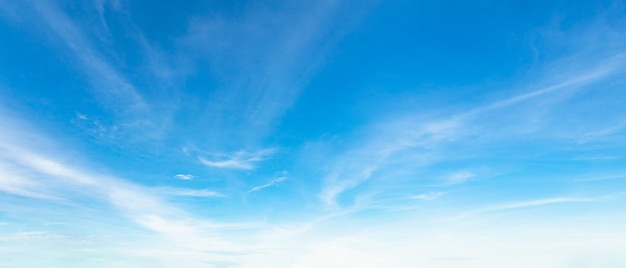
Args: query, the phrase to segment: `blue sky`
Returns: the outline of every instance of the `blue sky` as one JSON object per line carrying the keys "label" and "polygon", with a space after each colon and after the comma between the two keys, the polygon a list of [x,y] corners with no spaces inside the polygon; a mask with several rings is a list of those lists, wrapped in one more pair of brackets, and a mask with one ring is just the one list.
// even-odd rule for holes
{"label": "blue sky", "polygon": [[0,267],[622,267],[626,263],[624,226],[626,222],[626,29],[626,4],[622,1],[230,1],[1,1],[0,6],[0,251]]}

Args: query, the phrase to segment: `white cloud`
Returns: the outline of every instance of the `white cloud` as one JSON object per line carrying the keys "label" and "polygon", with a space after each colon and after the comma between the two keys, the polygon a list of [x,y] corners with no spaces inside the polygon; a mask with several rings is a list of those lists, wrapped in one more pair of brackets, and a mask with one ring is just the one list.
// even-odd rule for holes
{"label": "white cloud", "polygon": [[164,187],[160,188],[156,188],[156,192],[161,194],[178,196],[197,197],[211,198],[216,197],[223,197],[225,196],[213,190],[205,189],[195,189],[179,188]]}
{"label": "white cloud", "polygon": [[[209,56],[209,62],[219,62],[221,67],[231,71],[218,73],[229,78],[232,89],[216,92],[217,97],[209,101],[208,107],[212,115],[225,114],[224,109],[228,109],[230,123],[227,127],[232,128],[224,139],[231,139],[235,136],[244,139],[267,135],[271,129],[293,104],[302,87],[318,68],[328,49],[351,23],[342,23],[340,27],[330,25],[333,21],[346,19],[336,14],[341,5],[335,1],[321,1],[290,3],[286,5],[278,4],[271,7],[264,5],[242,10],[242,14],[235,20],[219,16],[197,17],[190,20],[187,35],[180,38],[181,50],[183,54],[193,51],[200,54],[189,55],[192,61]],[[231,162],[220,164],[239,168],[246,168]],[[237,107],[237,113],[230,112],[231,107]],[[358,16],[357,12],[350,12],[349,15]],[[325,34],[330,32],[334,37],[330,38]],[[218,125],[222,130],[225,125]],[[264,19],[271,16],[272,20]]]}
{"label": "white cloud", "polygon": [[432,200],[436,199],[445,194],[445,192],[433,192],[431,193],[427,193],[413,196],[409,197],[412,199],[427,200]]}
{"label": "white cloud", "polygon": [[451,174],[444,179],[444,180],[446,184],[460,184],[465,182],[477,176],[476,175],[475,173],[470,171],[459,171]]}
{"label": "white cloud", "polygon": [[326,185],[323,189],[320,195],[322,201],[327,205],[336,205],[336,200],[337,196],[343,192],[356,186],[364,181],[369,179],[376,168],[375,166],[367,166],[359,172],[355,171],[351,174],[348,174],[344,177],[339,177],[338,173],[343,172],[343,167],[338,167],[339,171],[329,174],[325,179]]}
{"label": "white cloud", "polygon": [[606,128],[593,131],[593,132],[583,134],[579,142],[580,144],[591,142],[607,136],[618,134],[626,128],[626,121],[623,121]]}
{"label": "white cloud", "polygon": [[[113,233],[117,236],[123,236],[136,226],[131,225],[116,231],[109,230],[110,226],[119,226],[119,220],[128,219],[137,226],[161,234],[157,236],[148,234],[142,235],[144,247],[150,250],[157,248],[146,242],[154,240],[164,245],[163,251],[192,254],[198,267],[202,263],[206,264],[209,258],[206,251],[220,252],[242,250],[242,246],[226,241],[217,233],[216,229],[233,228],[259,228],[248,224],[216,223],[210,220],[193,218],[185,211],[165,201],[161,195],[171,195],[210,198],[223,196],[217,192],[205,189],[150,189],[123,179],[93,173],[63,163],[55,159],[62,159],[61,154],[48,147],[45,154],[38,152],[44,148],[34,146],[37,150],[25,147],[28,144],[12,142],[11,135],[25,130],[11,127],[12,133],[0,133],[0,167],[10,167],[7,163],[12,163],[33,174],[45,179],[45,183],[27,184],[23,177],[6,177],[4,173],[0,173],[0,191],[9,191],[13,194],[44,199],[41,193],[62,195],[64,202],[72,205],[69,212],[66,207],[55,211],[55,215],[64,215],[69,224],[89,220],[90,216],[72,215],[74,209],[97,210],[98,222],[107,226],[106,231],[90,224],[93,230]],[[45,209],[57,203],[36,203],[43,206],[28,207],[29,214],[46,213]],[[67,240],[94,241],[95,237],[79,238],[72,236],[53,243],[71,243]],[[232,261],[235,257],[225,254],[221,254],[222,261]],[[134,254],[133,250],[125,247],[120,254]],[[7,206],[2,209],[21,209]],[[158,259],[163,256],[149,256],[153,259]],[[125,239],[115,241],[124,244]],[[34,131],[25,131],[25,133],[37,133]],[[12,135],[18,138],[22,135]],[[88,204],[84,208],[82,204]],[[211,265],[201,265],[206,267]]]}
{"label": "white cloud", "polygon": [[[415,152],[422,149],[418,154],[429,155],[429,150],[439,144],[449,140],[455,139],[461,126],[457,120],[435,120],[427,122],[418,122],[414,117],[406,117],[394,121],[379,125],[369,133],[364,141],[358,143],[353,149],[349,150],[335,158],[331,170],[324,179],[324,186],[320,195],[322,201],[328,205],[335,205],[337,196],[344,192],[357,186],[366,181],[371,180],[374,173],[382,169],[395,159],[397,155],[408,151]],[[422,165],[435,161],[433,157],[420,157],[418,161],[411,163],[410,167]]]}
{"label": "white cloud", "polygon": [[10,167],[5,163],[0,162],[0,192],[21,196],[33,198],[46,199],[52,200],[57,198],[51,195],[44,188],[41,182],[25,174],[18,174],[15,167]]}
{"label": "white cloud", "polygon": [[[609,249],[614,246],[624,245],[625,241],[621,238],[613,242],[609,240],[591,235],[585,235],[581,237],[567,237],[576,233],[559,232],[553,229],[530,228],[526,229],[518,227],[509,229],[516,231],[508,234],[495,231],[478,231],[471,233],[455,230],[448,230],[448,235],[444,232],[437,232],[433,234],[421,233],[421,237],[406,233],[402,236],[403,231],[389,232],[398,240],[394,241],[381,234],[368,235],[364,234],[353,237],[347,237],[317,244],[300,259],[295,267],[347,267],[351,266],[366,267],[400,267],[404,268],[415,267],[516,267],[563,267],[562,263],[575,263],[578,258],[574,256],[588,251],[589,243],[604,249]],[[611,250],[607,253],[588,255],[596,263],[604,256],[610,255],[614,258],[624,259]],[[544,235],[542,238],[524,238],[528,233]],[[555,237],[562,239],[560,243],[550,242]],[[552,254],[541,254],[548,251]],[[602,245],[602,241],[610,243]]]}
{"label": "white cloud", "polygon": [[211,161],[206,159],[202,157],[199,157],[200,162],[205,165],[210,167],[221,168],[242,169],[253,169],[254,167],[251,163],[255,161],[233,159],[218,161]]}
{"label": "white cloud", "polygon": [[[537,80],[543,80],[538,89],[530,89],[526,87],[525,93],[519,93],[508,98],[499,99],[467,111],[429,120],[417,120],[418,116],[410,114],[398,120],[376,124],[364,130],[372,133],[363,140],[334,159],[330,171],[325,175],[323,188],[320,195],[322,202],[328,205],[335,205],[337,196],[348,190],[352,189],[366,181],[371,181],[373,172],[380,172],[388,167],[396,155],[404,153],[422,161],[412,165],[426,165],[445,160],[447,156],[441,148],[468,136],[484,137],[501,131],[493,131],[494,126],[488,124],[488,120],[483,121],[477,120],[489,117],[498,118],[495,113],[515,105],[534,100],[541,101],[541,97],[562,92],[575,92],[583,90],[585,86],[605,80],[623,70],[623,60],[626,54],[618,53],[591,63],[578,69],[567,66],[557,66],[564,74],[555,79],[547,78],[552,73],[547,72]],[[470,171],[460,171],[443,179],[446,184],[454,184],[463,183],[473,178],[477,175]],[[618,131],[621,127],[609,131]],[[564,99],[555,96],[559,101]]]}
{"label": "white cloud", "polygon": [[626,174],[617,174],[613,175],[595,176],[590,176],[585,178],[579,179],[576,180],[578,181],[599,181],[608,180],[621,179],[626,178]]}
{"label": "white cloud", "polygon": [[223,157],[227,159],[217,160],[208,160],[202,156],[198,158],[201,163],[207,166],[216,168],[239,169],[243,169],[250,170],[255,168],[254,163],[256,163],[264,160],[270,155],[274,153],[275,149],[267,149],[254,152],[248,152],[242,151]]}
{"label": "white cloud", "polygon": [[288,177],[279,177],[275,179],[274,179],[269,182],[265,184],[254,187],[247,192],[247,193],[251,193],[274,185],[284,181],[288,179]]}
{"label": "white cloud", "polygon": [[190,174],[177,174],[174,176],[176,179],[183,180],[190,180],[194,178],[194,176]]}
{"label": "white cloud", "polygon": [[[50,156],[39,153],[32,149],[20,146],[26,144],[13,142],[11,136],[0,134],[0,167],[7,167],[7,155],[12,161],[14,166],[18,166],[34,176],[45,178],[45,182],[35,183],[38,181],[29,182],[26,177],[2,176],[2,182],[11,182],[2,185],[13,193],[33,197],[47,197],[41,194],[60,194],[65,199],[71,200],[79,195],[83,195],[95,202],[107,202],[127,215],[130,219],[135,220],[131,215],[159,215],[164,218],[175,216],[181,214],[176,208],[162,201],[155,195],[150,194],[148,189],[121,179],[88,172],[81,169],[69,166],[55,159],[61,155]],[[12,128],[12,134],[20,133],[25,130],[17,128]],[[208,192],[191,192],[191,194],[202,195],[208,195]],[[24,131],[28,133],[33,131]],[[18,137],[21,135],[12,135]]]}
{"label": "white cloud", "polygon": [[582,202],[587,202],[592,201],[592,199],[584,198],[577,198],[560,197],[556,198],[552,198],[535,200],[512,203],[497,205],[486,208],[479,210],[483,212],[490,211],[496,211],[512,209],[531,207],[538,206],[553,204],[561,203]]}
{"label": "white cloud", "polygon": [[96,51],[93,45],[88,39],[82,31],[80,27],[57,6],[52,3],[37,1],[33,1],[32,6],[47,27],[60,38],[75,55],[80,65],[89,77],[97,95],[103,98],[106,102],[110,102],[124,105],[128,109],[145,108],[145,103],[143,99],[131,83],[100,55]]}
{"label": "white cloud", "polygon": [[[169,94],[166,99],[146,98],[137,84],[141,84],[145,81],[135,81],[121,70],[131,64],[142,64],[140,69],[151,79],[156,80],[162,77],[155,68],[144,67],[145,63],[156,67],[153,50],[140,31],[140,27],[134,24],[127,10],[121,10],[116,1],[99,1],[90,1],[94,9],[80,10],[86,12],[94,12],[86,17],[102,16],[103,10],[107,14],[117,12],[115,16],[123,26],[123,36],[132,36],[128,41],[132,43],[131,47],[139,44],[145,53],[139,63],[125,62],[119,51],[110,47],[111,36],[106,23],[87,23],[79,17],[73,16],[66,10],[67,6],[59,3],[43,1],[23,1],[13,4],[7,12],[2,12],[5,4],[0,5],[0,15],[4,15],[8,18],[14,17],[11,11],[16,11],[22,18],[14,22],[33,28],[37,34],[44,34],[35,39],[46,38],[51,43],[47,47],[58,50],[51,53],[69,55],[70,63],[75,70],[83,73],[89,86],[87,90],[107,113],[114,115],[106,120],[92,118],[78,113],[76,120],[85,130],[99,139],[112,139],[119,140],[134,139],[139,140],[161,138],[170,126],[171,112],[177,104],[173,99],[175,94]],[[168,81],[162,79],[154,84],[160,85],[167,84],[167,88],[172,88]],[[159,102],[159,109],[152,109],[152,104]]]}
{"label": "white cloud", "polygon": [[586,198],[554,197],[556,198],[550,198],[525,201],[510,203],[500,204],[489,206],[464,213],[457,218],[463,218],[474,214],[488,212],[492,212],[508,210],[515,209],[519,209],[540,206],[563,203],[586,202],[594,201],[594,199]]}
{"label": "white cloud", "polygon": [[[580,86],[596,82],[614,73],[620,69],[610,64],[604,64],[599,66],[594,66],[582,73],[575,74],[567,80],[561,81],[549,86],[543,88],[518,95],[492,103],[486,106],[481,107],[471,112],[484,112],[490,110],[503,108],[525,101],[555,92],[561,90],[569,90],[576,89]],[[625,55],[619,54],[607,59],[611,62],[623,60],[624,56]]]}
{"label": "white cloud", "polygon": [[196,230],[183,222],[176,222],[158,215],[154,215],[148,214],[149,215],[136,216],[135,220],[140,224],[151,230],[162,233],[179,235],[180,234],[192,233]]}

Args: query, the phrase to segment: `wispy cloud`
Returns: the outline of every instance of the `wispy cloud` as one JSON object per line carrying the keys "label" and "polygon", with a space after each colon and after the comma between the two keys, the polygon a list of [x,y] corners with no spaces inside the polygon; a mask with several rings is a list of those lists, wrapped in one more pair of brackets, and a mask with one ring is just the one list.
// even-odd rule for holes
{"label": "wispy cloud", "polygon": [[44,188],[38,180],[35,180],[24,174],[17,174],[15,167],[10,167],[5,163],[0,162],[0,192],[21,196],[33,198],[48,199],[53,200],[58,198],[50,195]]}
{"label": "wispy cloud", "polygon": [[207,166],[217,168],[239,169],[243,169],[250,170],[255,168],[255,163],[265,160],[272,154],[274,153],[275,149],[267,149],[254,152],[249,152],[241,151],[225,157],[227,159],[213,160],[208,160],[202,156],[198,158],[201,163]]}
{"label": "wispy cloud", "polygon": [[594,200],[587,198],[577,198],[559,197],[555,198],[542,199],[527,201],[497,205],[481,209],[481,211],[496,211],[513,209],[531,207],[559,203],[583,202],[588,202]]}
{"label": "wispy cloud", "polygon": [[[176,132],[154,146],[127,143],[113,147],[79,140],[83,136],[59,121],[75,113],[73,106],[48,112],[45,107],[73,104],[88,106],[93,100],[78,93],[73,100],[34,86],[12,91],[27,101],[24,109],[38,109],[46,121],[32,124],[51,127],[60,139],[74,144],[39,143],[30,137],[45,137],[46,129],[22,127],[4,120],[7,114],[0,109],[0,214],[12,223],[0,232],[0,266],[17,267],[61,266],[68,262],[81,266],[166,267],[487,267],[514,264],[556,267],[600,244],[598,251],[625,248],[626,240],[614,235],[621,227],[611,206],[619,207],[624,193],[602,199],[560,195],[563,189],[573,189],[583,197],[621,183],[616,180],[603,183],[583,183],[550,171],[574,173],[586,167],[602,169],[619,166],[623,159],[595,163],[571,162],[571,149],[582,155],[620,155],[621,147],[614,144],[565,144],[546,139],[545,114],[557,114],[554,108],[577,98],[589,98],[601,116],[577,117],[567,109],[554,119],[582,127],[575,130],[582,143],[620,136],[626,127],[618,112],[615,126],[603,121],[601,128],[578,122],[601,120],[613,110],[598,104],[621,106],[620,91],[604,90],[603,85],[618,89],[624,82],[606,79],[622,76],[626,57],[620,53],[575,65],[556,64],[557,70],[519,78],[509,77],[529,70],[493,69],[497,81],[476,85],[476,91],[449,89],[428,91],[419,86],[432,76],[415,77],[415,68],[396,68],[415,59],[396,59],[362,69],[344,64],[375,47],[363,41],[389,28],[379,18],[396,17],[394,13],[379,13],[348,40],[337,42],[344,26],[360,19],[352,13],[353,6],[330,0],[286,3],[240,3],[212,8],[209,14],[179,6],[167,20],[154,24],[151,17],[170,10],[166,5],[134,16],[145,27],[162,27],[135,31],[129,23],[131,10],[111,12],[123,2],[96,0],[83,4],[0,1],[0,11],[21,19],[18,24],[37,22],[33,36],[12,30],[8,35],[20,39],[6,47],[27,44],[42,33],[55,42],[43,44],[53,58],[41,66],[69,63],[80,75],[55,77],[57,85],[81,88],[85,78],[102,107],[82,108],[73,120],[103,135],[109,127],[110,113],[139,116],[164,110],[175,110]],[[317,110],[327,92],[304,93],[302,105],[293,105],[335,42],[341,44],[330,66],[311,87],[349,88],[321,111]],[[555,224],[545,232],[513,227],[527,224],[505,212],[526,212],[560,208],[588,208],[595,221],[571,221],[585,216],[577,209],[568,209],[549,219],[534,217],[538,224]],[[371,93],[382,103],[388,94],[400,98],[425,94],[427,100],[416,105],[379,108],[352,106]],[[467,79],[445,81],[447,85],[473,81],[493,81],[489,66],[461,74]],[[503,216],[473,219],[467,224],[440,219],[469,205],[470,214]],[[453,193],[450,188],[490,176],[481,166],[492,168],[503,178],[476,182]],[[526,128],[538,121],[537,136],[514,135],[523,132],[508,126]],[[531,194],[530,179],[550,198],[526,199]],[[18,265],[14,256],[19,249],[24,260],[42,261],[37,265]],[[332,114],[330,121],[301,125],[313,117]],[[621,170],[588,180],[622,179]],[[104,29],[111,39],[98,41],[90,31]],[[382,51],[372,62],[407,53]],[[408,13],[404,2],[401,6],[386,5],[382,10]],[[3,9],[4,4],[28,7],[29,13]],[[319,134],[323,150],[307,150]],[[517,120],[537,111],[546,112],[530,120]],[[367,77],[355,87],[349,86],[353,77]],[[41,105],[40,94],[58,98]],[[495,89],[504,80],[517,86]],[[576,231],[554,236],[564,226]],[[83,5],[95,5],[96,12],[86,13]],[[252,224],[220,222],[239,218]],[[463,61],[454,53],[445,62]],[[160,81],[182,79],[181,86]],[[24,63],[26,69],[37,65],[35,60]],[[427,105],[439,101],[446,104],[438,108]],[[597,145],[608,150],[582,150]],[[44,252],[41,258],[32,258],[32,252]],[[141,125],[142,136],[152,132]],[[258,202],[244,202],[253,194]],[[164,98],[171,92],[181,99]],[[281,120],[293,108],[295,115]],[[95,260],[91,266],[77,260]],[[559,252],[563,244],[575,245]],[[64,222],[60,226],[40,222]],[[334,72],[349,69],[350,75]],[[607,222],[618,227],[604,229]],[[287,185],[289,191],[274,191]],[[526,233],[536,234],[524,241]],[[169,93],[154,93],[162,88]],[[559,179],[541,180],[545,176]]]}
{"label": "wispy cloud", "polygon": [[608,58],[604,64],[599,64],[596,66],[590,66],[590,70],[585,70],[581,73],[573,74],[573,77],[565,78],[568,80],[558,82],[555,84],[505,99],[501,100],[479,108],[471,112],[482,112],[490,110],[503,108],[535,98],[539,97],[561,90],[567,90],[578,89],[578,87],[596,82],[610,75],[614,74],[622,69],[615,65],[617,62],[622,61],[626,54],[621,53]]}
{"label": "wispy cloud", "polygon": [[583,178],[575,180],[577,181],[602,181],[607,180],[624,179],[626,178],[626,174],[616,174],[614,175],[595,176],[590,176]]}
{"label": "wispy cloud", "polygon": [[[226,82],[221,89],[214,92],[216,97],[209,100],[205,107],[205,124],[213,125],[229,134],[217,133],[210,133],[219,137],[220,145],[228,143],[250,143],[273,132],[280,118],[293,106],[301,91],[322,64],[328,51],[353,23],[346,23],[347,16],[357,21],[360,12],[344,12],[342,17],[338,11],[343,9],[343,4],[335,1],[324,0],[308,2],[244,5],[241,15],[235,20],[222,16],[191,17],[186,35],[179,37],[180,53],[188,56],[191,62],[209,58],[208,63],[220,65],[213,74]],[[239,168],[248,168],[248,165],[238,165],[235,161],[220,163],[209,159],[209,163],[221,166],[233,166]],[[342,21],[340,25],[332,23]]]}
{"label": "wispy cloud", "polygon": [[[527,92],[515,94],[511,97],[495,100],[466,111],[437,118],[418,120],[419,116],[409,114],[403,118],[393,121],[373,125],[374,127],[365,128],[370,134],[353,148],[336,158],[325,178],[321,194],[321,201],[329,205],[335,205],[337,196],[348,190],[352,189],[366,181],[371,181],[374,173],[387,168],[396,161],[394,157],[403,153],[420,160],[419,165],[426,165],[445,160],[447,155],[443,148],[465,138],[477,139],[490,137],[499,132],[498,125],[488,122],[496,118],[500,118],[502,111],[524,103],[543,102],[545,97],[551,94],[566,92],[570,93],[591,90],[588,86],[607,80],[623,71],[624,67],[623,60],[626,54],[622,53],[615,53],[601,59],[592,61],[586,66],[579,66],[572,70],[569,66],[560,66],[566,76],[559,76],[557,81],[538,75],[544,86],[537,88],[527,86],[521,87]],[[456,184],[464,182],[476,176],[472,171],[466,171],[453,174],[444,180],[449,184]],[[561,103],[568,98],[555,97]],[[521,108],[531,110],[537,107],[529,106]],[[546,70],[545,76],[552,74]]]}
{"label": "wispy cloud", "polygon": [[[177,209],[161,200],[155,195],[150,194],[148,189],[125,180],[106,175],[96,174],[66,164],[56,159],[61,158],[60,154],[49,153],[56,151],[49,148],[47,153],[40,153],[41,148],[28,148],[34,143],[15,142],[20,137],[19,133],[39,133],[35,131],[27,131],[15,123],[4,127],[10,127],[11,131],[0,133],[0,167],[9,167],[9,164],[25,171],[24,176],[2,176],[4,182],[10,182],[10,184],[3,184],[6,189],[7,185],[11,187],[4,190],[29,197],[45,197],[58,194],[69,201],[87,198],[107,203],[127,214],[128,216],[145,214],[160,215],[164,217],[180,214]],[[209,195],[209,192],[183,192],[183,194]],[[1,118],[0,122],[10,122]],[[40,137],[34,140],[47,140]],[[11,171],[3,168],[2,171]]]}
{"label": "wispy cloud", "polygon": [[174,176],[176,179],[183,180],[191,180],[195,177],[193,175],[189,174],[177,174]]}
{"label": "wispy cloud", "polygon": [[585,134],[580,138],[579,143],[585,143],[597,140],[604,137],[612,135],[617,134],[626,129],[626,121],[621,122],[605,128],[596,130]]}
{"label": "wispy cloud", "polygon": [[[337,196],[345,191],[353,188],[366,181],[370,180],[373,174],[388,164],[396,155],[407,151],[423,149],[425,154],[438,144],[454,138],[460,125],[455,120],[446,120],[427,122],[416,122],[414,118],[408,117],[385,124],[374,129],[367,136],[366,140],[362,141],[354,148],[336,157],[332,165],[332,169],[326,176],[324,180],[324,186],[320,195],[323,202],[329,205],[335,205]],[[414,162],[412,167],[425,164],[434,160],[425,156]]]}
{"label": "wispy cloud", "polygon": [[199,157],[200,162],[205,165],[210,167],[221,168],[244,169],[252,169],[255,167],[251,164],[256,160],[250,160],[246,159],[242,160],[238,159],[233,159],[217,161],[211,161],[206,159],[202,157]]}
{"label": "wispy cloud", "polygon": [[474,172],[468,171],[459,171],[451,174],[444,179],[445,184],[460,184],[466,182],[471,179],[477,176]]}
{"label": "wispy cloud", "polygon": [[128,109],[144,109],[146,104],[142,97],[131,83],[119,72],[101,55],[97,51],[78,25],[57,6],[51,2],[31,1],[32,6],[43,20],[43,24],[50,28],[65,44],[75,55],[79,63],[80,69],[84,70],[89,77],[97,95],[103,98],[105,106],[114,103],[121,105]]}
{"label": "wispy cloud", "polygon": [[250,189],[247,193],[247,194],[264,189],[265,188],[275,185],[288,179],[288,177],[279,177],[277,178],[272,180],[267,183],[262,185],[256,186]]}
{"label": "wispy cloud", "polygon": [[431,200],[437,199],[447,193],[443,192],[430,192],[432,193],[427,193],[416,195],[409,197],[411,199],[426,200],[430,201]]}
{"label": "wispy cloud", "polygon": [[[97,208],[98,222],[103,222],[111,226],[118,225],[117,220],[129,220],[131,225],[155,232],[164,237],[145,235],[146,241],[167,241],[164,251],[181,253],[185,252],[206,258],[206,250],[223,251],[242,251],[242,246],[223,240],[221,236],[216,236],[215,228],[252,228],[248,225],[213,222],[207,219],[200,219],[188,214],[188,212],[166,201],[168,196],[207,198],[225,197],[221,194],[209,189],[162,188],[148,188],[121,178],[93,173],[84,168],[72,166],[59,159],[65,159],[54,147],[36,146],[31,143],[16,142],[15,138],[24,137],[18,133],[42,133],[37,131],[28,131],[15,124],[2,125],[11,131],[0,132],[0,191],[24,197],[41,199],[39,205],[28,209],[29,214],[46,214],[48,207],[56,207],[54,215],[64,215],[70,225],[85,219],[64,213],[73,213],[78,209],[93,210]],[[4,176],[10,170],[24,171],[25,176]],[[21,214],[20,207],[5,206],[3,210]],[[63,196],[62,200],[48,203],[48,196]],[[0,122],[9,122],[0,116]],[[57,243],[61,243],[74,237],[69,237]],[[122,235],[127,234],[128,230],[123,230]],[[45,140],[45,137],[39,136],[39,140]],[[127,251],[123,254],[130,254],[133,252]],[[89,228],[99,228],[93,225]],[[58,206],[62,203],[67,206]],[[111,220],[108,224],[105,219]],[[10,168],[14,166],[20,169]],[[233,257],[222,257],[228,259]],[[94,241],[93,237],[89,240]]]}
{"label": "wispy cloud", "polygon": [[501,211],[534,207],[549,205],[554,204],[566,203],[589,202],[595,201],[594,199],[588,198],[582,198],[560,197],[556,197],[554,198],[550,198],[533,200],[517,202],[510,203],[498,204],[474,210],[462,214],[457,218],[463,218],[472,215],[480,213],[493,212]]}
{"label": "wispy cloud", "polygon": [[196,189],[180,188],[162,187],[156,189],[156,192],[161,194],[168,195],[176,196],[197,197],[210,198],[221,197],[225,197],[224,195],[212,190],[208,189]]}
{"label": "wispy cloud", "polygon": [[[36,38],[45,38],[48,43],[45,48],[54,49],[51,54],[66,55],[70,67],[82,74],[88,85],[84,87],[87,91],[106,113],[82,122],[78,125],[98,139],[113,140],[146,140],[162,138],[170,125],[170,118],[177,105],[175,90],[161,91],[158,85],[167,84],[172,87],[168,77],[163,78],[157,69],[168,64],[156,62],[155,49],[145,39],[132,20],[128,10],[123,10],[118,1],[88,1],[72,8],[57,2],[25,1],[10,4],[12,12],[18,12],[23,18],[15,21],[20,25],[36,29],[36,33],[46,33]],[[143,57],[137,62],[129,63],[124,55],[134,52],[135,46],[142,46]],[[137,75],[130,75],[124,71],[132,64],[141,65],[141,75],[148,78],[144,80],[136,79]],[[111,31],[107,22],[111,15],[115,17],[119,26],[115,31]],[[150,80],[159,81],[150,86],[149,94],[143,90]],[[117,47],[117,40],[121,35],[124,40],[123,48]],[[100,20],[87,21],[83,18],[91,16]],[[76,12],[88,12],[86,16],[75,16]],[[10,13],[0,14],[10,18]],[[158,105],[160,109],[152,109]],[[150,68],[144,66],[149,64]]]}

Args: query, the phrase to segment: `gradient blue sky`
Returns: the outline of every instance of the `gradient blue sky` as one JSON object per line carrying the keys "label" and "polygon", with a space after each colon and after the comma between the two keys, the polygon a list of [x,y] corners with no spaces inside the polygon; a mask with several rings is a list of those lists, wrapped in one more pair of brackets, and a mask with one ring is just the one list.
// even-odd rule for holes
{"label": "gradient blue sky", "polygon": [[626,263],[626,5],[623,1],[198,1],[22,1],[0,0],[0,267],[550,267],[623,267]]}

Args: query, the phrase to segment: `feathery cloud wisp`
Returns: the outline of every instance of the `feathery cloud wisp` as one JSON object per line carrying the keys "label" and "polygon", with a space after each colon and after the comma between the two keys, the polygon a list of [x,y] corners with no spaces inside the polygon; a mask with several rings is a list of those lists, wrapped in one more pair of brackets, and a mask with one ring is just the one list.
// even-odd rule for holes
{"label": "feathery cloud wisp", "polygon": [[190,174],[177,174],[174,176],[176,179],[183,180],[190,180],[194,178],[194,176]]}
{"label": "feathery cloud wisp", "polygon": [[492,212],[502,211],[514,209],[520,209],[547,205],[564,203],[587,202],[591,202],[595,199],[587,198],[581,198],[559,197],[554,198],[550,198],[525,201],[511,203],[499,204],[485,207],[469,211],[462,214],[458,217],[459,219],[475,214],[479,213]]}
{"label": "feathery cloud wisp", "polygon": [[[568,91],[583,91],[585,86],[604,81],[622,72],[624,67],[623,60],[626,54],[622,53],[617,53],[603,59],[594,61],[584,68],[571,70],[566,77],[559,77],[558,81],[550,80],[542,88],[531,90],[485,104],[465,112],[450,115],[446,118],[423,122],[419,127],[411,116],[394,123],[385,123],[373,132],[370,139],[365,140],[352,150],[346,152],[346,157],[339,157],[336,161],[336,168],[325,177],[325,184],[320,195],[323,202],[329,205],[334,205],[338,196],[344,192],[372,179],[372,172],[384,169],[388,160],[399,153],[420,147],[436,149],[468,135],[468,131],[477,119],[489,116],[493,116],[496,111],[506,109],[512,106],[537,100],[550,94]],[[448,184],[454,184],[463,183],[477,175],[468,171],[453,174],[444,181]],[[437,161],[435,157],[428,156],[423,152],[414,152],[415,155],[421,155],[431,163]],[[402,125],[401,129],[395,125]],[[485,128],[492,127],[486,124]],[[395,131],[384,131],[388,129]]]}
{"label": "feathery cloud wisp", "polygon": [[265,184],[254,187],[250,189],[247,193],[248,194],[274,185],[284,181],[288,179],[288,177],[279,177],[275,179],[274,179],[269,182]]}
{"label": "feathery cloud wisp", "polygon": [[211,167],[217,168],[240,169],[251,170],[255,168],[254,163],[259,162],[264,160],[276,150],[273,149],[267,149],[258,151],[254,152],[248,152],[242,151],[235,153],[223,160],[209,160],[203,157],[198,157],[199,161],[204,165]]}
{"label": "feathery cloud wisp", "polygon": [[225,196],[213,190],[205,189],[197,189],[179,188],[163,187],[157,189],[156,192],[161,194],[175,196],[198,197],[208,198],[219,197],[223,197]]}
{"label": "feathery cloud wisp", "polygon": [[476,175],[475,173],[470,171],[459,171],[451,174],[447,177],[444,180],[446,184],[460,184],[465,182],[477,176]]}
{"label": "feathery cloud wisp", "polygon": [[428,201],[436,199],[445,194],[445,192],[430,192],[432,193],[428,193],[416,195],[410,197],[411,199],[426,200]]}
{"label": "feathery cloud wisp", "polygon": [[34,1],[32,7],[50,30],[58,36],[76,56],[79,64],[89,77],[97,95],[102,96],[104,101],[111,102],[124,105],[128,108],[145,108],[146,103],[135,87],[103,57],[97,53],[93,45],[87,38],[78,24],[77,24],[57,6],[53,3]]}

